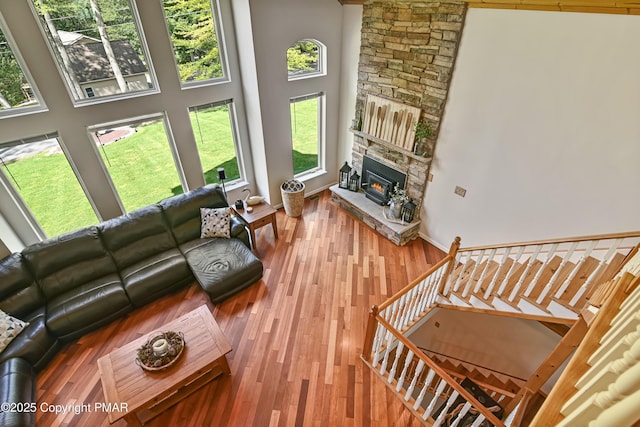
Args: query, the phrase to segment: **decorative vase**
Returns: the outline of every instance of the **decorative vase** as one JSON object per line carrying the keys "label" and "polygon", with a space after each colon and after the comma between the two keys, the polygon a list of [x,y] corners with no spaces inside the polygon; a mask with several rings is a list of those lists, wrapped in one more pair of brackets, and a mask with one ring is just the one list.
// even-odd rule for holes
{"label": "decorative vase", "polygon": [[402,204],[392,201],[391,201],[389,205],[389,208],[390,216],[395,219],[399,219],[401,215],[401,212]]}

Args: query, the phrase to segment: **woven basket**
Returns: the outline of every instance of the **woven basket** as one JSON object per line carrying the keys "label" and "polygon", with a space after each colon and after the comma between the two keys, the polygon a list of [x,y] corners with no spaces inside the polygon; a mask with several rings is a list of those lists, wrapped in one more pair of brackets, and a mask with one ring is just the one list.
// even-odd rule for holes
{"label": "woven basket", "polygon": [[288,216],[297,217],[301,215],[304,203],[304,194],[305,186],[302,182],[295,180],[287,180],[281,186],[281,193],[285,212]]}

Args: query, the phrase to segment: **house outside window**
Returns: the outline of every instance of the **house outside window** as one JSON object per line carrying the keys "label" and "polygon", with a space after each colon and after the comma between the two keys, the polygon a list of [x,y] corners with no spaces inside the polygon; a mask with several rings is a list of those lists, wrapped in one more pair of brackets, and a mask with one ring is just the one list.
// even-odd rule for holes
{"label": "house outside window", "polygon": [[136,12],[129,0],[50,0],[45,3],[38,0],[32,0],[32,6],[49,44],[50,49],[73,100],[80,105],[90,97],[94,103],[99,99],[128,97],[137,93],[152,92],[157,85],[144,40],[141,36]]}

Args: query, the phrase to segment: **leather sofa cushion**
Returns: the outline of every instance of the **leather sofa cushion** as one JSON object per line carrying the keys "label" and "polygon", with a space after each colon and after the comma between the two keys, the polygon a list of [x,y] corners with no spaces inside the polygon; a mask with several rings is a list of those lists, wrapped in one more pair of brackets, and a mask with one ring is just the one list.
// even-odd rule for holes
{"label": "leather sofa cushion", "polygon": [[[22,402],[27,403],[36,402],[35,395],[35,373],[30,363],[22,359],[18,358],[12,358],[0,363],[0,402],[17,403]],[[35,426],[35,412],[28,411],[14,412],[4,411],[0,413],[0,426],[7,427],[12,427]]]}
{"label": "leather sofa cushion", "polygon": [[187,284],[192,283],[195,279],[188,266],[185,258],[178,249],[174,248],[148,257],[138,263],[129,266],[120,271],[126,293],[134,306],[139,307]]}
{"label": "leather sofa cushion", "polygon": [[37,284],[24,263],[22,254],[18,253],[13,253],[0,262],[0,309],[24,321],[24,317],[45,305],[44,296]]}
{"label": "leather sofa cushion", "polygon": [[26,360],[37,369],[43,368],[57,352],[61,345],[55,336],[48,331],[45,324],[45,308],[43,307],[22,320],[30,323],[7,347],[0,355],[0,362],[3,362],[11,358],[18,357]]}
{"label": "leather sofa cushion", "polygon": [[201,225],[200,208],[219,208],[228,206],[222,190],[218,185],[210,184],[190,191],[186,193],[163,200],[159,204],[176,240],[178,245],[196,239],[200,238]]}
{"label": "leather sofa cushion", "polygon": [[195,276],[202,287],[209,295],[214,303],[220,302],[230,296],[256,282],[263,276],[263,264],[243,243],[236,239],[227,239],[211,238],[191,241],[181,247]]}
{"label": "leather sofa cushion", "polygon": [[73,292],[77,287],[107,275],[118,272],[116,266],[101,241],[96,226],[91,226],[28,246],[22,252],[45,296],[48,301],[67,292]]}
{"label": "leather sofa cushion", "polygon": [[70,340],[83,335],[88,332],[108,323],[133,309],[117,274],[112,274],[86,283],[77,287],[68,293],[60,295],[48,301],[46,325],[53,334],[63,340]]}
{"label": "leather sofa cushion", "polygon": [[171,249],[178,249],[173,236],[162,214],[161,208],[155,204],[131,212],[125,215],[104,222],[97,226],[104,244],[112,255],[115,262],[119,269],[125,268],[155,255]]}

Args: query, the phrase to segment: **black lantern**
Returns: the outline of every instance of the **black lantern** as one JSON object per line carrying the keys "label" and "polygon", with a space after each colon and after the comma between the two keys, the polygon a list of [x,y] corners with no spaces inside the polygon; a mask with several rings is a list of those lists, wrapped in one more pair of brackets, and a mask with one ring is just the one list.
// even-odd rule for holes
{"label": "black lantern", "polygon": [[350,176],[349,176],[352,169],[345,160],[344,164],[341,168],[339,172],[339,187],[344,189],[348,189],[349,187],[349,180]]}
{"label": "black lantern", "polygon": [[352,191],[357,192],[359,189],[359,183],[360,177],[356,171],[354,171],[349,180],[349,190]]}
{"label": "black lantern", "polygon": [[415,215],[416,205],[411,198],[407,203],[404,204],[401,210],[401,217],[404,222],[409,223],[413,221]]}

